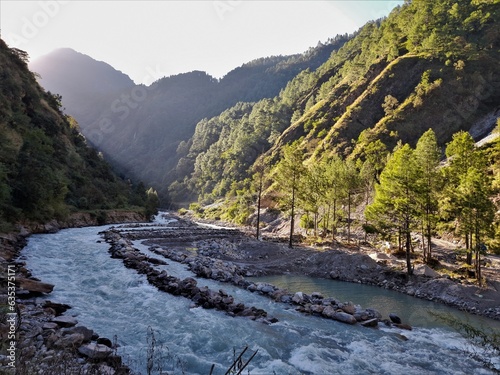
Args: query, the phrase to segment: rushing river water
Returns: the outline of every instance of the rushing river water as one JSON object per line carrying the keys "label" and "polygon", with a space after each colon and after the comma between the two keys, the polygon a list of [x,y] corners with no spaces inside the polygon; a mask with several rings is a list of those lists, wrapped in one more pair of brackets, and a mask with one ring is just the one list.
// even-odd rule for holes
{"label": "rushing river water", "polygon": [[[270,283],[309,293],[317,290],[325,295],[379,309],[386,317],[389,312],[395,312],[415,327],[411,332],[381,326],[378,330],[349,325],[322,318],[302,315],[286,305],[273,302],[269,299],[229,285],[203,279],[198,280],[198,286],[206,285],[215,290],[223,289],[234,296],[236,301],[264,309],[280,320],[277,324],[268,325],[243,318],[232,318],[219,311],[191,307],[191,300],[160,292],[134,270],[125,268],[121,260],[109,258],[108,246],[97,233],[107,227],[89,227],[63,230],[55,234],[32,235],[22,254],[34,276],[56,286],[48,299],[73,306],[66,314],[75,315],[81,324],[95,330],[99,335],[110,338],[116,337],[120,346],[118,352],[137,373],[146,374],[148,334],[152,330],[156,339],[154,363],[169,374],[209,374],[211,366],[215,364],[214,374],[224,374],[234,358],[233,349],[238,353],[248,345],[244,360],[255,350],[259,350],[247,369],[254,375],[315,374],[323,375],[332,374],[489,374],[493,373],[467,356],[464,352],[481,352],[452,330],[438,324],[426,311],[430,309],[443,311],[444,307],[396,293],[359,285],[307,278],[283,277],[267,278]],[[168,260],[169,265],[159,267],[178,277],[193,276],[184,266]],[[498,329],[497,322],[486,320],[482,323]],[[137,242],[136,247],[150,255],[145,246]],[[456,313],[463,318],[466,314]],[[481,321],[472,317],[476,323]]]}

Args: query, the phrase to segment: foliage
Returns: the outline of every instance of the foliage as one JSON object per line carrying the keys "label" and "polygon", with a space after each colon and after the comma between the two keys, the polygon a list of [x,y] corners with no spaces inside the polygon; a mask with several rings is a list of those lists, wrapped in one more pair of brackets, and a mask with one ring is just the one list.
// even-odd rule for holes
{"label": "foliage", "polygon": [[282,209],[290,212],[290,225],[289,246],[291,249],[292,245],[295,223],[295,211],[299,195],[303,193],[301,181],[303,179],[306,168],[303,164],[303,155],[298,150],[298,143],[294,143],[283,148],[283,157],[277,165],[274,171],[274,177],[277,190],[281,193],[279,205]]}
{"label": "foliage", "polygon": [[3,223],[13,223],[24,220],[43,222],[53,219],[63,219],[73,210],[102,210],[132,206],[142,206],[145,202],[142,195],[130,181],[125,181],[114,174],[110,167],[96,151],[88,147],[75,122],[61,114],[61,96],[42,90],[27,67],[20,51],[10,49],[0,40],[0,124],[0,220],[2,228],[9,228]]}
{"label": "foliage", "polygon": [[157,191],[155,190],[151,187],[146,192],[146,197],[147,195],[145,206],[145,217],[149,219],[153,216],[158,214],[159,200]]}
{"label": "foliage", "polygon": [[407,266],[407,271],[410,276],[413,272],[410,259],[411,247],[411,232],[414,228],[418,214],[418,207],[416,202],[418,201],[418,172],[413,149],[407,144],[397,148],[388,161],[386,166],[380,176],[380,183],[376,187],[374,202],[366,208],[366,215],[368,219],[377,222],[381,227],[391,229],[397,232],[404,242],[404,247],[406,252]]}
{"label": "foliage", "polygon": [[415,150],[415,156],[419,173],[419,186],[418,199],[422,237],[423,257],[424,262],[430,262],[432,259],[432,248],[431,239],[439,219],[438,212],[438,197],[443,185],[440,172],[438,168],[441,158],[441,151],[437,143],[437,139],[433,130],[431,129],[424,133],[417,143]]}
{"label": "foliage", "polygon": [[306,69],[295,76],[277,96],[254,103],[239,103],[219,116],[199,122],[194,135],[186,144],[191,145],[187,155],[181,156],[177,169],[179,181],[171,187],[182,192],[190,191],[201,199],[215,200],[223,197],[229,192],[234,181],[240,182],[248,178],[253,164],[262,152],[271,157],[271,162],[276,161],[280,148],[302,138],[299,149],[314,161],[337,154],[364,162],[369,156],[378,158],[365,166],[365,173],[370,165],[376,181],[383,168],[387,152],[400,140],[413,146],[431,124],[439,146],[443,146],[458,129],[466,129],[488,111],[500,93],[494,79],[498,66],[498,52],[495,48],[499,35],[495,26],[499,19],[498,8],[488,1],[478,2],[440,0],[436,2],[414,1],[397,8],[385,19],[367,23],[355,35],[340,37],[336,43],[338,47],[324,64],[314,69]]}
{"label": "foliage", "polygon": [[448,182],[446,189],[446,194],[443,200],[442,206],[444,213],[448,218],[457,220],[457,232],[464,238],[467,251],[467,264],[471,265],[473,252],[476,256],[476,277],[481,281],[480,256],[485,238],[490,237],[492,233],[492,225],[495,213],[495,207],[490,198],[492,185],[487,170],[487,159],[484,153],[476,148],[472,138],[467,132],[458,132],[453,136],[453,140],[446,146],[446,152],[449,162],[443,172]]}

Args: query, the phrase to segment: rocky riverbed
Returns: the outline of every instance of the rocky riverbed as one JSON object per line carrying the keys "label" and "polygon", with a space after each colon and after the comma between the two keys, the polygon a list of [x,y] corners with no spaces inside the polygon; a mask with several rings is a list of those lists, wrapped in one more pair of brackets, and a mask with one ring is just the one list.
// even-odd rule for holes
{"label": "rocky riverbed", "polygon": [[292,274],[311,276],[372,285],[401,292],[413,296],[445,304],[458,309],[500,321],[500,269],[493,267],[488,271],[489,278],[485,286],[480,287],[470,281],[438,273],[423,264],[415,265],[415,274],[408,278],[398,259],[369,247],[345,247],[341,246],[317,248],[298,245],[291,249],[282,241],[260,241],[237,228],[227,229],[194,226],[192,221],[172,216],[175,231],[170,230],[150,231],[132,231],[124,235],[130,240],[142,240],[155,252],[167,258],[186,263],[198,276],[212,278],[237,285],[242,277],[269,275]]}
{"label": "rocky riverbed", "polygon": [[[258,241],[242,230],[201,227],[188,220],[169,214],[165,219],[170,224],[154,229],[141,228],[138,224],[131,224],[130,231],[124,226],[106,233],[110,248],[110,256],[121,258],[125,265],[145,274],[150,282],[161,290],[191,299],[194,306],[217,309],[236,318],[251,319],[267,324],[275,322],[265,311],[241,304],[222,290],[215,291],[199,285],[191,278],[181,280],[154,269],[155,265],[173,260],[186,264],[199,277],[210,278],[235,285],[266,296],[276,301],[290,305],[303,313],[341,321],[345,323],[377,326],[380,322],[408,329],[397,317],[383,317],[373,309],[356,305],[356,301],[341,301],[316,293],[290,293],[267,283],[254,283],[247,278],[254,276],[288,274],[306,275],[374,285],[438,302],[500,321],[500,296],[496,287],[498,282],[494,277],[488,280],[487,286],[481,288],[465,280],[455,279],[423,268],[409,280],[393,258],[366,247],[349,248],[340,246],[319,248],[298,246],[291,249],[281,240]],[[3,236],[1,242],[0,261],[2,265],[2,305],[8,307],[8,266],[14,266],[16,273],[16,316],[15,320],[17,367],[28,374],[121,374],[130,371],[121,362],[110,339],[100,337],[90,329],[80,326],[71,316],[70,307],[45,300],[52,289],[51,285],[32,278],[24,263],[17,260],[26,236]],[[0,333],[7,353],[11,328],[9,310],[4,310],[0,324]],[[150,258],[134,248],[132,242],[139,240],[157,256]],[[13,373],[9,354],[0,358],[0,370]],[[51,225],[38,231],[57,231],[57,226]],[[492,267],[488,275],[498,275]]]}
{"label": "rocky riverbed", "polygon": [[54,286],[32,277],[24,262],[18,259],[30,233],[52,233],[64,228],[103,224],[102,219],[106,222],[136,222],[144,219],[137,212],[109,211],[104,214],[94,215],[90,213],[74,214],[64,222],[54,221],[43,225],[33,224],[20,227],[18,233],[0,235],[0,307],[0,334],[1,340],[0,373],[5,374],[41,375],[80,374],[92,375],[96,374],[111,375],[129,374],[129,368],[122,364],[122,359],[116,355],[116,348],[111,339],[101,337],[94,331],[78,324],[77,320],[71,316],[71,306],[47,300]]}

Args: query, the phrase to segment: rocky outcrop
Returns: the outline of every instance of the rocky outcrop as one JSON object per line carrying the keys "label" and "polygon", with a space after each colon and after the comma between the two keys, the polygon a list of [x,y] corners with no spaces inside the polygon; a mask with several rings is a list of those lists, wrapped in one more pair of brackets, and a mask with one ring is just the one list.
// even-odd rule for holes
{"label": "rocky outcrop", "polygon": [[19,288],[26,291],[30,293],[51,293],[54,287],[54,285],[42,282],[37,280],[24,278],[18,278],[16,281],[18,288]]}

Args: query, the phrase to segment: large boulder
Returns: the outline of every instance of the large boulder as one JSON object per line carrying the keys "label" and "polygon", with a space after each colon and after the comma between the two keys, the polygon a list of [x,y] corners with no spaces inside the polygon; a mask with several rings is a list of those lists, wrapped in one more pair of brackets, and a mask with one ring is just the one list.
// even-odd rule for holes
{"label": "large boulder", "polygon": [[420,264],[422,265],[416,265],[414,268],[414,274],[419,275],[427,276],[428,277],[435,278],[440,277],[440,274],[428,266],[424,264]]}
{"label": "large boulder", "polygon": [[345,323],[352,324],[356,324],[357,322],[356,318],[352,315],[344,312],[342,311],[337,311],[331,318],[338,321]]}
{"label": "large boulder", "polygon": [[54,346],[58,348],[69,349],[73,349],[78,347],[81,346],[84,341],[84,335],[79,333],[74,333],[72,334],[64,335],[54,343]]}
{"label": "large boulder", "polygon": [[356,318],[352,315],[342,311],[338,311],[332,306],[328,306],[323,309],[322,314],[324,317],[335,320],[345,323],[351,324],[355,324],[357,322]]}
{"label": "large boulder", "polygon": [[351,302],[347,302],[347,303],[342,304],[338,307],[343,310],[343,312],[347,313],[351,315],[355,314],[356,310],[356,306]]}
{"label": "large boulder", "polygon": [[83,326],[77,326],[75,327],[67,328],[63,330],[63,335],[80,334],[83,336],[83,342],[87,342],[91,341],[91,340],[94,335],[94,331]]}
{"label": "large boulder", "polygon": [[104,359],[108,357],[113,353],[113,349],[109,348],[108,346],[95,343],[88,343],[90,344],[83,345],[79,347],[78,351],[82,354],[91,359]]}
{"label": "large boulder", "polygon": [[307,302],[306,299],[306,298],[303,292],[296,292],[292,298],[292,301],[296,304],[301,305]]}
{"label": "large boulder", "polygon": [[59,317],[54,317],[51,321],[51,322],[56,323],[61,327],[70,327],[75,326],[78,322],[75,318],[68,316],[57,316]]}
{"label": "large boulder", "polygon": [[30,292],[41,293],[51,293],[54,287],[54,285],[46,283],[41,282],[36,280],[23,278],[18,278],[19,287]]}
{"label": "large boulder", "polygon": [[402,322],[401,318],[397,315],[393,313],[390,313],[389,316],[390,320],[394,323],[397,324],[401,324]]}

